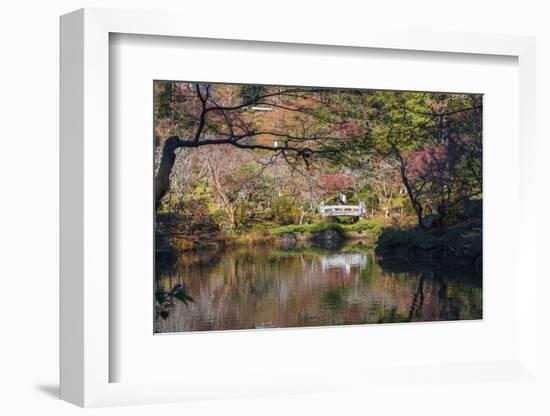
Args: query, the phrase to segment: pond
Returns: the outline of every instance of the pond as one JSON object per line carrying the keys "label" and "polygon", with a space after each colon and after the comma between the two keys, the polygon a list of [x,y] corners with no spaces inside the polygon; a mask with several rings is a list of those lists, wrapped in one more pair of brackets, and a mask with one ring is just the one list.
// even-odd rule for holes
{"label": "pond", "polygon": [[174,267],[158,268],[156,274],[155,333],[248,329],[412,322],[482,319],[482,277],[472,272],[454,272],[446,270],[409,268],[390,270],[381,266],[376,256],[359,246],[348,245],[336,250],[327,250],[311,247],[287,250],[266,245],[224,249],[219,251],[181,255]]}

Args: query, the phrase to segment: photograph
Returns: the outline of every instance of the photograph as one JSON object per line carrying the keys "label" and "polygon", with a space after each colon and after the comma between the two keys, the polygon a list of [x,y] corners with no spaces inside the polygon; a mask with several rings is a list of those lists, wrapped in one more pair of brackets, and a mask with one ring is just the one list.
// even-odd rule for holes
{"label": "photograph", "polygon": [[154,161],[154,273],[153,292],[154,334],[173,333],[446,321],[483,320],[483,237],[483,94],[247,84],[155,79],[152,84],[154,129],[151,156]]}
{"label": "photograph", "polygon": [[550,28],[547,2],[476,0],[448,3],[432,0],[378,2],[282,0],[264,4],[248,0],[176,1],[89,0],[85,2],[24,0],[3,2],[0,16],[3,135],[0,169],[5,202],[1,204],[3,297],[2,392],[0,416],[39,415],[90,416],[150,416],[156,412],[210,416],[324,416],[366,414],[389,416],[550,416],[550,310],[545,304],[550,285],[546,262],[550,231],[546,186],[550,180],[550,122]]}

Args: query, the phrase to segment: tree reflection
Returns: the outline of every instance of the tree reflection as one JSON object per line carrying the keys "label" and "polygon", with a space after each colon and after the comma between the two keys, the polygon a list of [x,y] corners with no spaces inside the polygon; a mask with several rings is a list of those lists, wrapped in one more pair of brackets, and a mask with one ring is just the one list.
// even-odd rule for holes
{"label": "tree reflection", "polygon": [[348,248],[335,252],[312,247],[290,250],[282,250],[267,246],[230,248],[214,255],[181,257],[173,269],[157,269],[155,332],[167,332],[313,326],[376,323],[411,322],[465,319],[480,319],[482,315],[481,294],[481,281],[465,273],[455,274],[441,270],[386,270],[378,264],[375,256]]}

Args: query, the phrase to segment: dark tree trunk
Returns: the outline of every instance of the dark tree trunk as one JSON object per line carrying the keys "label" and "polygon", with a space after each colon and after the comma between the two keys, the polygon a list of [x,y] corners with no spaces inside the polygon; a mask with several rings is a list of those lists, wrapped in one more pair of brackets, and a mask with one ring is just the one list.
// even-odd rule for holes
{"label": "dark tree trunk", "polygon": [[165,141],[161,157],[159,168],[155,177],[154,185],[155,199],[155,209],[158,210],[162,198],[170,188],[170,174],[175,161],[176,155],[175,150],[182,145],[179,138],[175,136],[171,136]]}
{"label": "dark tree trunk", "polygon": [[444,205],[440,204],[438,204],[437,208],[438,216],[437,220],[436,225],[438,228],[442,228],[444,225],[444,220],[446,216],[446,210]]}
{"label": "dark tree trunk", "polygon": [[413,203],[413,206],[417,215],[418,226],[423,230],[427,230],[427,228],[425,224],[424,224],[422,212],[423,212],[422,206],[419,206],[421,205],[417,203]]}
{"label": "dark tree trunk", "polygon": [[400,174],[408,195],[410,199],[412,205],[417,215],[418,225],[423,231],[427,229],[423,221],[423,208],[414,193],[411,185],[406,174],[406,163],[398,149],[396,145],[392,143],[392,150],[398,160],[400,164]]}
{"label": "dark tree trunk", "polygon": [[426,230],[427,228],[424,223],[423,218],[423,207],[418,201],[414,194],[412,187],[405,173],[405,170],[402,166],[401,171],[402,182],[405,186],[408,195],[412,205],[417,215],[418,225],[422,230]]}

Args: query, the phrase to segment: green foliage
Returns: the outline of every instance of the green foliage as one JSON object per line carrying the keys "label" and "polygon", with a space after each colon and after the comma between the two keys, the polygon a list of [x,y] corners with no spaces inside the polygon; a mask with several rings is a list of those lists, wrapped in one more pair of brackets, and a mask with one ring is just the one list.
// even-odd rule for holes
{"label": "green foliage", "polygon": [[162,119],[170,117],[172,114],[171,103],[173,92],[173,83],[169,81],[158,81],[158,87],[156,87],[160,90],[156,93],[156,119]]}
{"label": "green foliage", "polygon": [[252,226],[252,231],[266,235],[271,235],[271,228],[268,224],[262,223],[257,223]]}
{"label": "green foliage", "polygon": [[235,225],[238,230],[248,230],[252,228],[258,220],[257,215],[259,214],[257,209],[257,205],[252,201],[241,201],[236,207],[234,215],[235,217]]}
{"label": "green foliage", "polygon": [[243,85],[241,88],[241,96],[244,103],[250,102],[254,103],[257,99],[266,93],[267,88],[262,85]]}
{"label": "green foliage", "polygon": [[285,195],[281,196],[273,197],[271,201],[271,209],[273,214],[273,218],[276,223],[284,225],[291,224],[295,224],[300,216],[300,210],[294,199],[288,196]]}
{"label": "green foliage", "polygon": [[185,293],[179,292],[175,292],[174,295],[174,297],[182,302],[187,306],[188,304],[188,302],[194,302],[194,300],[192,297]]}
{"label": "green foliage", "polygon": [[[172,200],[165,198],[161,206],[161,212],[157,213],[158,217],[161,213],[164,223],[171,229],[166,231],[182,234],[192,234],[198,231],[204,233],[209,233],[219,231],[219,217],[220,213],[212,212],[209,207],[209,198],[206,196],[201,196],[194,194],[184,198],[182,210],[179,210],[177,199],[174,195],[170,194],[167,196],[173,196]],[[173,218],[171,220],[165,216]]]}
{"label": "green foliage", "polygon": [[442,229],[423,230],[418,227],[388,227],[384,229],[378,241],[376,252],[384,258],[391,261],[414,263],[434,263],[442,267],[447,262],[455,264],[461,263],[470,267],[475,266],[477,272],[481,272],[482,244],[482,231],[480,219],[473,219]]}
{"label": "green foliage", "polygon": [[275,228],[271,230],[272,235],[276,236],[280,236],[286,234],[299,233],[297,234],[308,233],[313,234],[322,232],[330,230],[335,231],[339,233],[343,236],[345,236],[345,230],[343,226],[339,224],[333,223],[313,223],[315,224],[288,225]]}
{"label": "green foliage", "polygon": [[356,223],[344,226],[345,230],[350,232],[367,233],[374,233],[378,234],[383,230],[384,226],[382,222],[374,220],[364,220]]}
{"label": "green foliage", "polygon": [[228,223],[230,219],[229,218],[226,211],[224,209],[220,208],[215,208],[214,210],[213,208],[211,215],[213,220],[216,224],[220,225]]}
{"label": "green foliage", "polygon": [[343,237],[347,237],[349,232],[357,233],[361,233],[376,236],[380,235],[384,227],[384,223],[374,220],[366,220],[351,224],[343,224],[323,222],[319,223],[296,225],[288,225],[275,228],[271,230],[272,235],[279,236],[286,234],[315,234],[330,230],[338,232]]}

